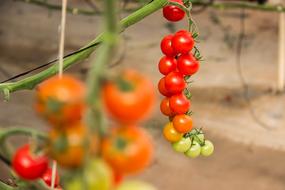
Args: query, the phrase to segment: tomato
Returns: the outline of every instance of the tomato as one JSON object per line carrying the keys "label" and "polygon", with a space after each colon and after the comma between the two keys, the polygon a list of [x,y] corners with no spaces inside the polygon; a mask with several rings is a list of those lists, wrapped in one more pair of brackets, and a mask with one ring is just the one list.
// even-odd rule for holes
{"label": "tomato", "polygon": [[165,86],[165,77],[161,78],[158,84],[158,89],[161,94],[168,97],[172,95],[171,94],[170,91],[169,93]]}
{"label": "tomato", "polygon": [[117,190],[157,190],[156,188],[151,185],[144,182],[138,181],[126,181],[124,182],[119,186]]}
{"label": "tomato", "polygon": [[[50,188],[52,184],[52,169],[50,168],[48,168],[41,178],[42,178],[43,182],[44,181]],[[55,186],[53,187],[58,187],[59,185],[59,181],[60,181],[58,173],[56,172],[55,182]]]}
{"label": "tomato", "polygon": [[166,90],[170,92],[171,94],[175,94],[180,93],[186,88],[186,83],[182,74],[174,71],[174,72],[169,73],[165,78],[165,86]]}
{"label": "tomato", "polygon": [[161,47],[161,49],[162,53],[166,55],[166,56],[173,57],[176,55],[172,47],[172,41],[173,35],[170,34],[170,35],[165,36],[162,40],[160,45]]}
{"label": "tomato", "polygon": [[[185,16],[185,11],[180,8],[176,6],[172,5],[168,5],[163,8],[163,15],[168,21],[175,22],[182,20]],[[182,5],[183,5],[183,1],[181,0],[171,0],[172,2],[176,2]]]}
{"label": "tomato", "polygon": [[155,93],[154,88],[150,80],[145,77],[137,72],[132,70],[126,70],[120,74],[116,81],[110,81],[103,85],[103,93],[102,93],[104,104],[107,110],[113,118],[120,122],[128,124],[137,122],[145,119],[149,112],[150,112],[155,100]]}
{"label": "tomato", "polygon": [[185,155],[191,158],[195,158],[199,156],[201,152],[201,147],[199,143],[195,141],[193,141],[193,143],[190,148],[190,149],[185,152]]}
{"label": "tomato", "polygon": [[174,127],[178,132],[182,133],[186,133],[192,130],[193,126],[193,122],[191,117],[187,115],[183,114],[179,114],[181,115],[176,115],[173,119],[173,123]]}
{"label": "tomato", "polygon": [[164,98],[161,103],[160,105],[160,109],[163,114],[170,117],[174,116],[174,113],[171,109],[169,105],[169,98]]}
{"label": "tomato", "polygon": [[194,140],[201,143],[204,143],[205,139],[204,135],[205,134],[201,133],[199,134],[198,134],[194,136]]}
{"label": "tomato", "polygon": [[170,142],[176,142],[180,140],[183,136],[183,134],[176,131],[174,127],[172,122],[167,123],[164,127],[163,132],[163,134],[166,140],[168,140]]}
{"label": "tomato", "polygon": [[117,186],[122,183],[123,179],[124,181],[124,176],[121,174],[117,172],[113,171],[114,185]]}
{"label": "tomato", "polygon": [[33,154],[30,145],[26,144],[18,149],[13,157],[12,164],[12,166],[14,170],[18,175],[20,177],[26,180],[34,180],[39,178],[44,174],[48,167],[48,159],[46,156]]}
{"label": "tomato", "polygon": [[158,65],[159,70],[161,74],[166,75],[173,71],[175,71],[177,66],[177,62],[175,58],[171,57],[169,57],[165,56],[161,58]]}
{"label": "tomato", "polygon": [[85,100],[86,90],[84,84],[78,80],[71,76],[67,75],[63,75],[61,79],[57,76],[56,76],[49,79],[40,84],[37,88],[36,95],[36,103],[35,107],[37,112],[55,126],[67,126],[71,123],[77,122],[81,119],[85,109]]}
{"label": "tomato", "polygon": [[191,146],[191,139],[189,138],[184,138],[184,137],[179,140],[179,141],[172,144],[173,149],[177,152],[183,153],[187,151]]}
{"label": "tomato", "polygon": [[169,106],[172,111],[176,114],[184,114],[190,109],[190,105],[191,105],[189,100],[188,100],[184,94],[176,94],[178,95],[174,95],[170,97],[169,102]]}
{"label": "tomato", "polygon": [[114,128],[111,135],[103,140],[102,145],[102,153],[103,157],[110,165],[114,170],[116,172],[123,174],[131,174],[136,173],[140,171],[149,165],[153,155],[153,147],[151,139],[145,131],[137,126],[125,126],[121,127]]}
{"label": "tomato", "polygon": [[214,150],[214,146],[212,142],[208,140],[205,140],[205,142],[201,149],[201,155],[208,157],[209,156],[213,154]]}
{"label": "tomato", "polygon": [[181,55],[178,60],[178,68],[179,72],[183,74],[184,75],[192,75],[196,73],[199,69],[199,63],[196,59],[192,54],[184,54],[186,55]]}
{"label": "tomato", "polygon": [[78,167],[82,165],[84,161],[85,155],[87,152],[85,146],[87,142],[87,138],[86,127],[83,123],[77,123],[69,127],[63,131],[61,131],[57,129],[52,129],[49,134],[50,143],[49,146],[49,152],[51,157],[58,162],[58,164],[62,166],[63,167],[70,168],[74,168]]}
{"label": "tomato", "polygon": [[175,34],[172,39],[171,44],[172,47],[174,52],[177,54],[187,54],[193,49],[194,45],[194,40],[190,32],[183,32],[180,31],[176,33]]}

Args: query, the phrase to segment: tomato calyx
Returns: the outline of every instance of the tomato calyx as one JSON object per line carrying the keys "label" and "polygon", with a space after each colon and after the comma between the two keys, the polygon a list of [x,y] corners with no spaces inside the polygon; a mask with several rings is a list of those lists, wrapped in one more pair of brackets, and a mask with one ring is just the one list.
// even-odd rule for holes
{"label": "tomato calyx", "polygon": [[117,77],[116,81],[115,82],[115,83],[119,90],[123,92],[127,92],[134,91],[135,89],[135,84],[132,82],[123,78],[124,77]]}

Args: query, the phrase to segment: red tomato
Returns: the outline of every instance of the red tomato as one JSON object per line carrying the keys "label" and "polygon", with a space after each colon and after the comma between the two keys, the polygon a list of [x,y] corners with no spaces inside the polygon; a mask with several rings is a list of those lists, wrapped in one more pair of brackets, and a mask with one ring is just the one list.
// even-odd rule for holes
{"label": "red tomato", "polygon": [[124,176],[121,174],[114,171],[113,172],[114,178],[114,182],[115,186],[117,186],[121,184],[124,179]]}
{"label": "red tomato", "polygon": [[165,86],[165,77],[164,77],[162,78],[161,78],[158,84],[158,89],[161,94],[168,97],[171,96],[171,93],[169,93]]}
{"label": "red tomato", "polygon": [[178,72],[175,71],[170,73],[165,77],[165,86],[166,90],[172,94],[174,94],[181,93],[186,87],[186,83],[182,74]]}
{"label": "red tomato", "polygon": [[177,94],[170,97],[169,104],[170,109],[176,114],[183,114],[187,112],[190,108],[190,102],[186,97],[185,95],[181,93],[182,94]]}
{"label": "red tomato", "polygon": [[175,71],[177,66],[177,62],[175,58],[171,57],[170,57],[165,56],[160,59],[158,67],[159,67],[159,70],[161,74],[166,75],[173,71]]}
{"label": "red tomato", "polygon": [[163,114],[170,117],[174,116],[174,113],[171,109],[169,103],[169,98],[164,98],[161,103],[160,105],[160,109]]}
{"label": "red tomato", "polygon": [[181,55],[178,59],[178,68],[179,72],[183,74],[184,75],[192,75],[196,73],[199,69],[199,63],[196,59],[192,54],[184,54],[186,55]]}
{"label": "red tomato", "polygon": [[12,166],[15,172],[22,178],[26,180],[34,180],[39,178],[44,174],[48,167],[48,157],[44,156],[35,155],[31,152],[30,145],[26,144],[18,149],[15,154],[12,161]]}
{"label": "red tomato", "polygon": [[[52,181],[52,169],[50,168],[49,167],[45,173],[44,173],[42,177],[41,177],[44,182],[50,187],[51,187]],[[58,187],[59,185],[59,181],[60,181],[58,173],[56,171],[55,182],[55,186],[53,187]]]}
{"label": "red tomato", "polygon": [[184,30],[182,31],[178,31],[173,37],[171,43],[171,45],[173,49],[176,54],[187,54],[193,49],[194,45],[194,40],[191,33],[189,32],[185,32]]}
{"label": "red tomato", "polygon": [[172,41],[173,35],[170,34],[170,35],[165,36],[162,40],[160,45],[161,47],[161,49],[162,53],[166,55],[166,56],[173,57],[176,55],[172,47]]}
{"label": "red tomato", "polygon": [[144,76],[135,71],[131,70],[126,70],[118,77],[116,81],[109,81],[103,86],[103,90],[102,94],[104,103],[107,110],[114,119],[123,123],[135,123],[145,118],[151,110],[155,99],[155,94],[153,85],[150,80],[149,80]]}
{"label": "red tomato", "polygon": [[173,125],[176,130],[177,131],[181,133],[186,133],[192,130],[193,126],[193,122],[191,117],[187,115],[183,114],[179,115],[176,115],[173,119]]}
{"label": "red tomato", "polygon": [[[163,15],[168,21],[175,22],[179,21],[183,19],[185,15],[185,12],[180,8],[176,6],[170,5],[163,7]],[[176,2],[182,5],[183,5],[183,1],[181,0],[171,0],[172,2]]]}
{"label": "red tomato", "polygon": [[143,129],[136,126],[126,126],[114,128],[111,135],[103,140],[102,145],[102,153],[103,157],[110,165],[114,170],[116,172],[123,174],[131,174],[136,173],[140,171],[149,165],[153,155],[153,146],[151,140],[149,136]]}

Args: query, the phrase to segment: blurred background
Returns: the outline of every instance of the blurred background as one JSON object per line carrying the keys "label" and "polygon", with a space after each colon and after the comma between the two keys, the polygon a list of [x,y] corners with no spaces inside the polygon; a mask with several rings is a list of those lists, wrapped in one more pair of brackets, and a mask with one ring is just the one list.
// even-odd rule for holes
{"label": "blurred background", "polygon": [[[216,150],[214,155],[208,158],[190,159],[180,154],[176,154],[162,136],[161,129],[168,119],[159,113],[159,101],[155,104],[153,116],[149,121],[142,123],[151,133],[155,141],[156,154],[153,164],[143,173],[135,177],[154,184],[158,189],[171,190],[177,189],[224,190],[270,190],[285,190],[285,184],[285,98],[284,93],[276,93],[278,66],[278,33],[279,13],[237,9],[215,9],[210,6],[196,8],[193,17],[198,25],[201,36],[199,46],[204,57],[200,71],[193,79],[191,89],[193,94],[192,107],[195,127],[203,127],[207,135],[215,144]],[[1,81],[14,75],[33,68],[55,58],[58,52],[58,27],[60,20],[60,14],[58,10],[36,5],[19,0],[0,0],[0,77]],[[161,77],[157,69],[158,61],[162,55],[159,44],[163,36],[188,26],[186,21],[171,25],[162,17],[161,10],[129,28],[123,33],[118,55],[114,58],[121,60],[109,70],[115,71],[122,68],[129,67],[136,69],[149,76],[155,85]],[[12,94],[10,102],[0,102],[0,115],[1,127],[22,126],[46,130],[46,125],[33,111],[34,91],[22,91]],[[102,29],[101,25],[102,17],[98,14],[93,15],[69,14],[67,18],[66,41],[66,54],[76,50],[91,41]],[[101,8],[100,1],[95,3],[91,0],[69,0],[69,6],[100,13]],[[82,63],[77,64],[68,71],[84,79],[88,68],[88,59]],[[125,11],[121,11],[121,18],[147,1],[129,1],[123,4]],[[0,163],[0,178],[5,179],[7,173],[4,164]],[[60,4],[59,0],[46,0],[52,4]],[[281,2],[274,0],[267,3],[274,4]],[[162,98],[157,92],[158,100]],[[14,139],[17,144],[19,139]],[[96,52],[92,55],[96,57]]]}

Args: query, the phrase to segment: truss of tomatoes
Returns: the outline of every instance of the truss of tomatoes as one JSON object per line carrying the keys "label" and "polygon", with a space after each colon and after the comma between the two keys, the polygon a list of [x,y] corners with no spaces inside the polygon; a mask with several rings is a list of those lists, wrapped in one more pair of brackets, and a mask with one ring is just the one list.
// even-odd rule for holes
{"label": "truss of tomatoes", "polygon": [[[185,30],[181,30],[173,34],[171,34],[164,37],[161,42],[161,50],[164,55],[160,60],[158,66],[159,72],[165,76],[158,81],[158,90],[165,98],[161,101],[160,108],[161,112],[166,116],[168,116],[170,121],[164,126],[163,133],[165,139],[172,143],[172,146],[175,151],[182,153],[189,157],[194,158],[200,155],[209,156],[214,152],[214,146],[212,142],[208,140],[205,140],[204,135],[201,129],[193,129],[193,121],[191,117],[192,112],[190,111],[191,105],[191,94],[187,86],[188,81],[190,77],[198,72],[200,63],[199,62],[199,57],[197,58],[193,55],[192,51],[194,47],[195,41],[191,33]],[[166,19],[172,22],[176,22],[182,20],[186,13],[177,6],[169,5],[163,8],[163,14]],[[182,5],[183,5],[183,0],[171,0]]]}

